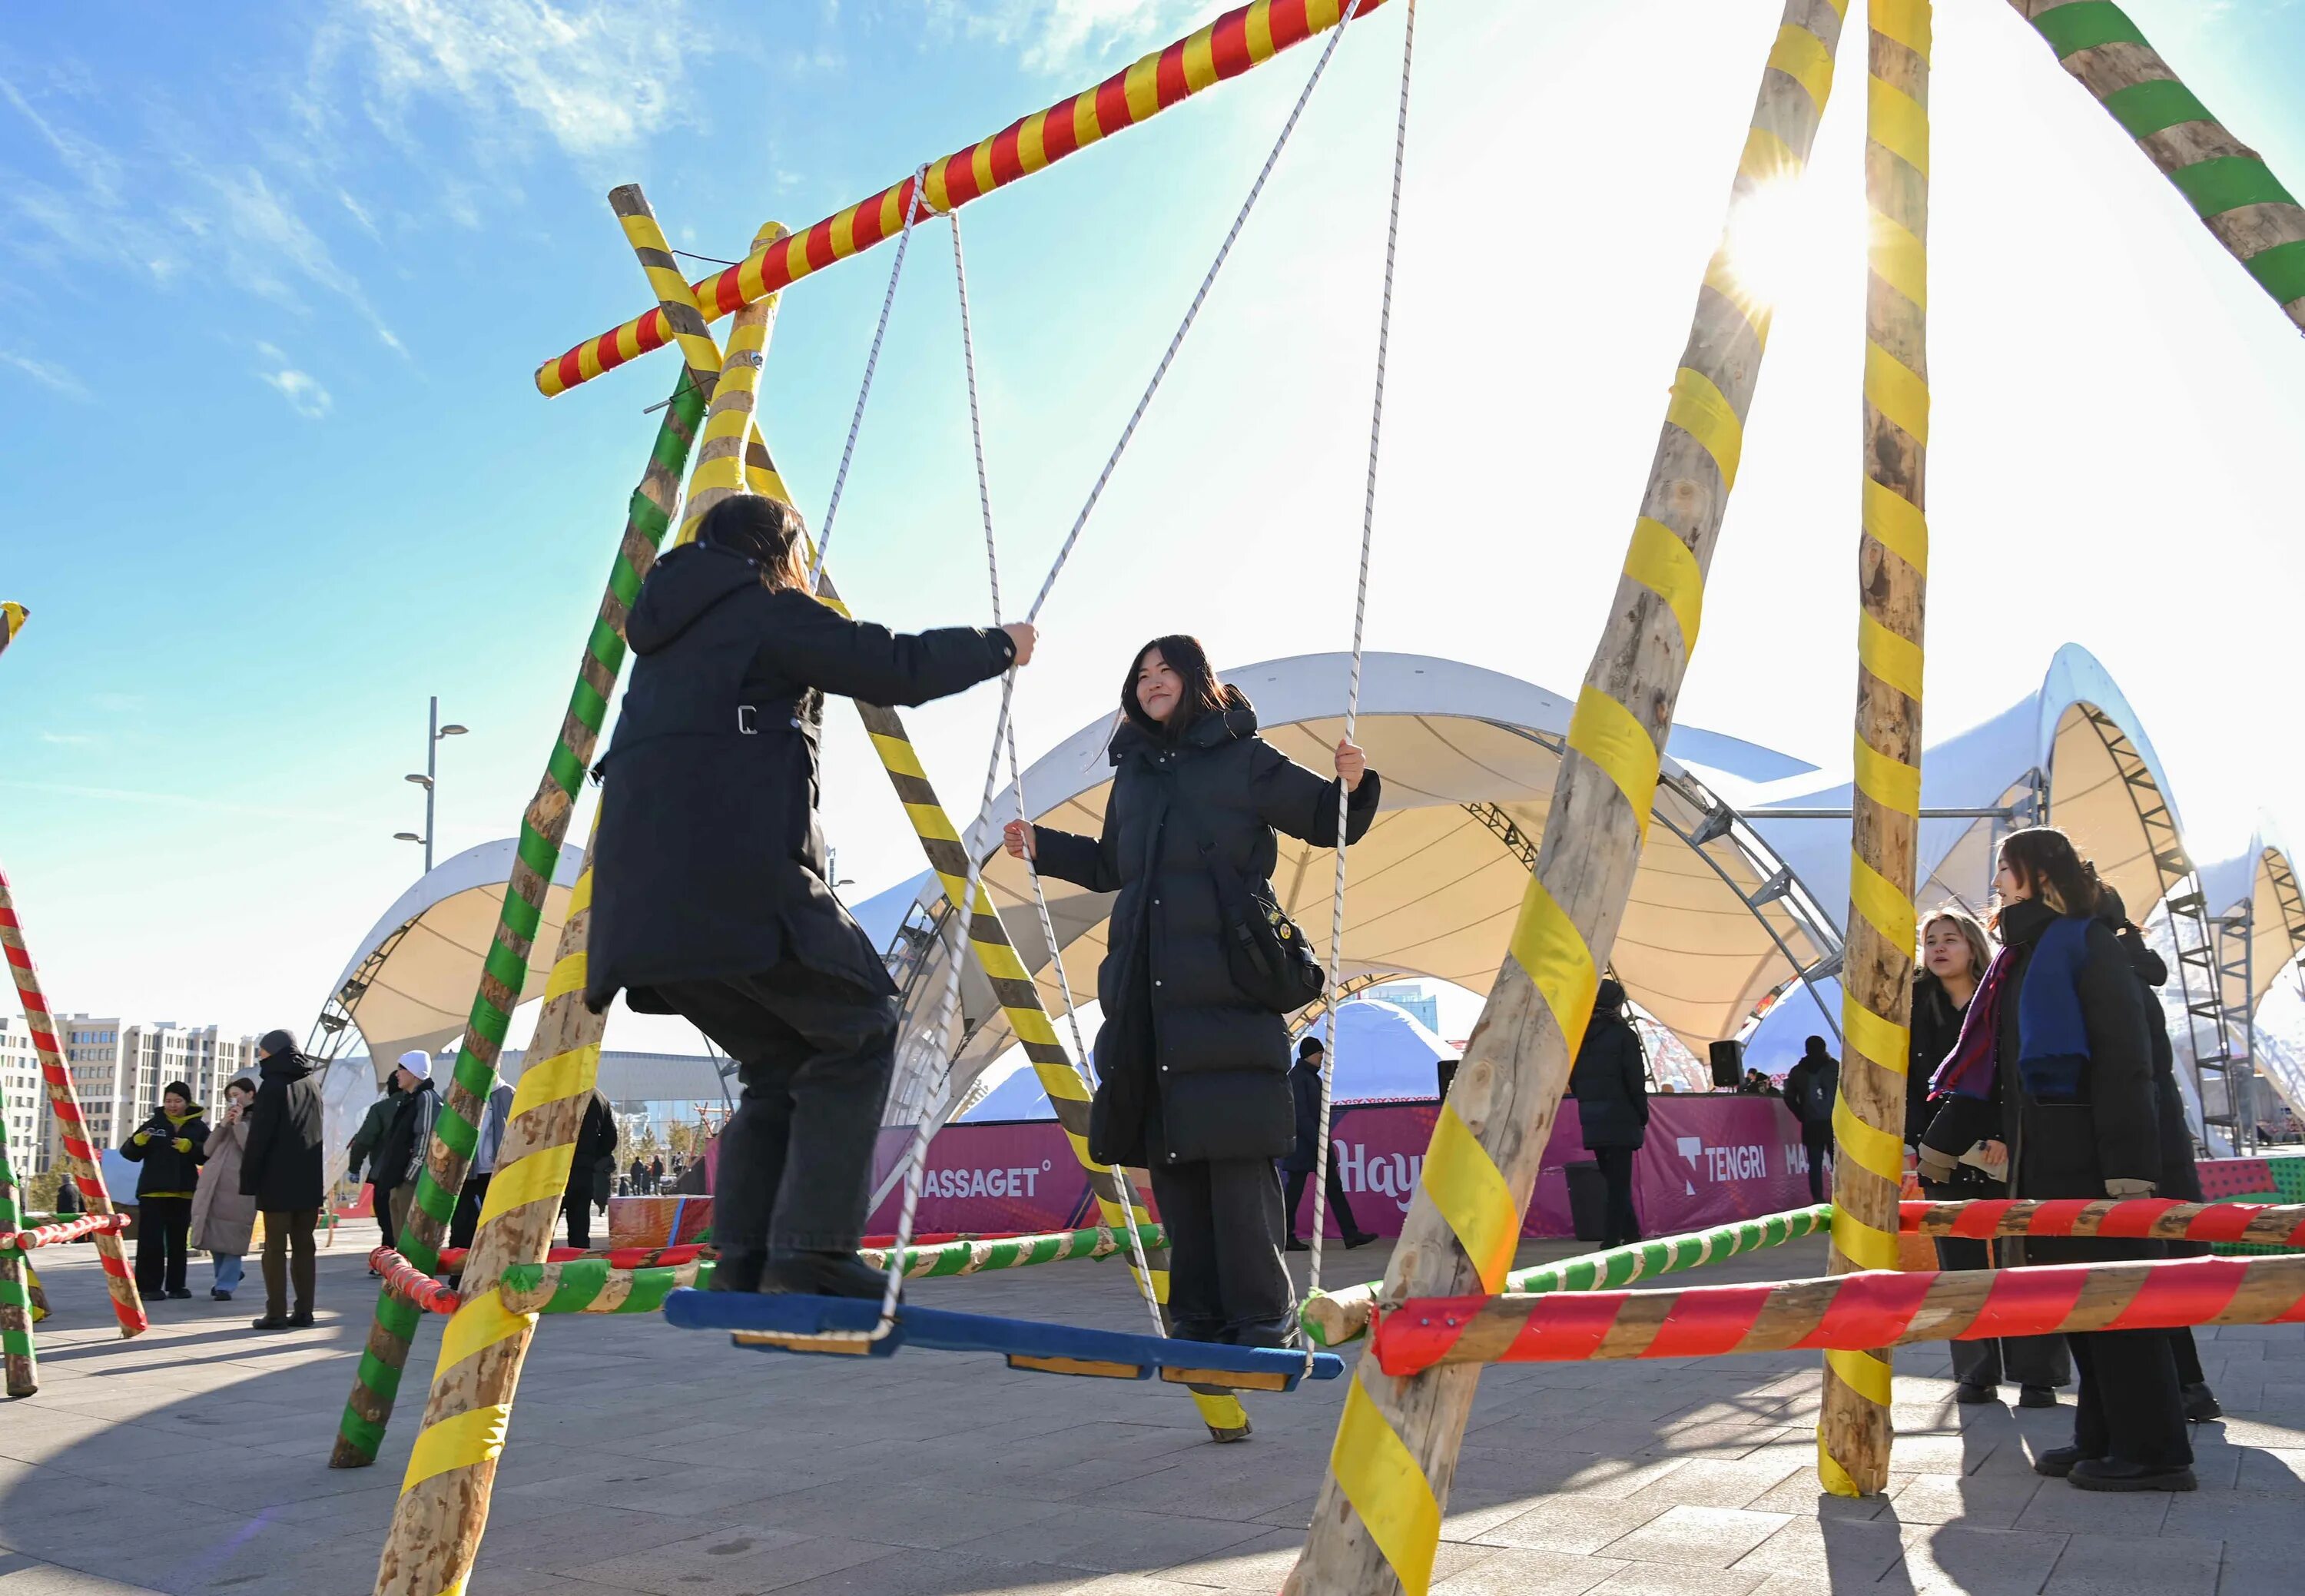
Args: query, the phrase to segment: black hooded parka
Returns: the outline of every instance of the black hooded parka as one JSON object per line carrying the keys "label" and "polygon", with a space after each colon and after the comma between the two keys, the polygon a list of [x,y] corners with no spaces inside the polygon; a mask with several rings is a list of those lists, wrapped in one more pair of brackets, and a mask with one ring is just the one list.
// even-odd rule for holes
{"label": "black hooded parka", "polygon": [[637,1011],[669,1011],[650,989],[659,982],[728,979],[761,973],[788,959],[880,996],[895,991],[876,949],[833,894],[819,813],[821,694],[837,694],[882,705],[917,705],[1001,674],[1015,656],[1008,633],[956,627],[906,636],[846,618],[800,591],[766,589],[752,559],[709,545],[691,544],[668,552],[645,580],[626,628],[636,663],[609,752],[603,762],[586,1003],[600,1012],[622,987]]}
{"label": "black hooded parka", "polygon": [[[1230,708],[1198,716],[1170,743],[1125,720],[1109,747],[1115,773],[1099,839],[1035,827],[1038,871],[1097,892],[1117,892],[1098,991],[1106,1019],[1095,1052],[1100,1073],[1149,1067],[1161,1135],[1150,1145],[1143,1118],[1130,1115],[1104,1124],[1102,1155],[1138,1164],[1155,1156],[1169,1164],[1283,1156],[1297,1140],[1297,1118],[1288,1077],[1292,1057],[1284,1017],[1247,1000],[1229,975],[1216,885],[1201,849],[1204,844],[1252,883],[1268,882],[1277,861],[1276,830],[1316,846],[1334,846],[1339,785],[1295,763],[1259,738],[1255,710],[1237,688],[1226,688]],[[1371,769],[1349,798],[1348,841],[1365,834],[1381,801],[1381,779]],[[1149,1012],[1151,1038],[1125,1034]]]}
{"label": "black hooded parka", "polygon": [[240,1169],[240,1194],[254,1199],[260,1211],[293,1212],[320,1208],[326,1193],[324,1106],[312,1063],[297,1052],[268,1054],[259,1061],[259,1085],[250,1112],[248,1138]]}

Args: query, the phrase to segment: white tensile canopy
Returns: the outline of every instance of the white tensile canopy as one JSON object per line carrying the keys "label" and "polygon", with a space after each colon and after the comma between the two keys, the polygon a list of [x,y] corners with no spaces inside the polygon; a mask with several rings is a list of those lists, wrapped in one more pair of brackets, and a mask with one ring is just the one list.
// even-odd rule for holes
{"label": "white tensile canopy", "polygon": [[[1542,837],[1573,703],[1512,677],[1438,658],[1374,653],[1365,657],[1359,739],[1383,781],[1383,807],[1365,839],[1350,850],[1343,977],[1431,977],[1485,994],[1501,962]],[[1709,1041],[1735,1035],[1763,997],[1838,952],[1838,936],[1764,842],[1680,763],[1667,755],[1647,843],[1612,954],[1612,968],[1634,1001],[1700,1053]],[[1221,673],[1255,703],[1264,738],[1300,764],[1325,772],[1341,730],[1349,659],[1329,653],[1261,663]],[[1099,718],[1036,762],[1023,778],[1027,809],[1042,824],[1095,835],[1110,790],[1110,718]],[[1051,1015],[1064,1003],[1036,919],[1025,866],[997,851],[998,828],[988,821],[969,840],[987,855],[987,885]],[[942,992],[942,942],[934,943],[909,985],[908,1030],[889,1122],[916,1121],[945,1050],[924,1034]],[[1044,885],[1071,990],[1084,1004],[1093,997],[1112,899],[1050,880]],[[1334,853],[1283,837],[1273,880],[1277,896],[1326,959]],[[963,993],[968,1038],[955,1070],[955,1098],[1014,1038],[985,988],[971,980]],[[1708,738],[1705,756],[1721,763],[1745,747],[1761,765],[1790,764],[1731,739]],[[1013,815],[1015,798],[1004,794],[992,814]],[[917,900],[932,905],[938,888],[924,883]]]}

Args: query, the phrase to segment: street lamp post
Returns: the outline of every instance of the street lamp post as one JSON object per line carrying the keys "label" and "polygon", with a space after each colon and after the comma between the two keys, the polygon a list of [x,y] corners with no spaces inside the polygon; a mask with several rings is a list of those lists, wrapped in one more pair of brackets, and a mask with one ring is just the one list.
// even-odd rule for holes
{"label": "street lamp post", "polygon": [[408,782],[421,786],[426,791],[424,832],[421,836],[406,832],[396,833],[394,840],[421,843],[424,850],[424,873],[429,875],[433,866],[437,787],[437,746],[443,738],[466,734],[469,729],[461,724],[440,725],[438,716],[438,698],[435,696],[430,698],[426,768],[422,774],[410,773],[404,778]]}

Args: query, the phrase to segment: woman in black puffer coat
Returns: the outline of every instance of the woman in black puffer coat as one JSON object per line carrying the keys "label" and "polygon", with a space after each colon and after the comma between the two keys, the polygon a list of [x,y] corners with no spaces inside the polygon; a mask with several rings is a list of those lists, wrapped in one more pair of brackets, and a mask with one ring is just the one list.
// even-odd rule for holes
{"label": "woman in black puffer coat", "polygon": [[[2003,943],[1968,1012],[1961,1036],[1938,1080],[1940,1107],[1918,1150],[1922,1180],[1944,1182],[1962,1153],[1978,1149],[2006,1173],[2012,1198],[2105,1199],[2152,1195],[2162,1176],[2161,1140],[2147,1021],[2139,983],[2112,929],[2096,917],[2103,886],[2063,831],[2037,826],[2003,840],[1995,884],[2002,904],[1994,926]],[[2165,1330],[2122,1330],[2066,1336],[2080,1378],[2073,1445],[2040,1453],[2036,1471],[2095,1491],[2196,1489],[2175,1364]],[[2165,1257],[2161,1243],[2093,1238],[2025,1238],[2025,1264],[2088,1263]]]}
{"label": "woman in black puffer coat", "polygon": [[1348,842],[1365,834],[1380,802],[1380,782],[1357,746],[1339,743],[1332,781],[1295,764],[1259,738],[1255,711],[1241,693],[1219,683],[1198,641],[1174,635],[1155,640],[1137,654],[1121,692],[1121,721],[1109,749],[1116,772],[1100,839],[1012,822],[1006,835],[1010,854],[1033,858],[1040,873],[1100,892],[1118,892],[1097,989],[1105,1018],[1095,1051],[1101,1080],[1092,1129],[1092,1156],[1101,1162],[1146,1165],[1172,1250],[1170,1304],[1173,1334],[1181,1338],[1275,1347],[1296,1343],[1293,1291],[1280,1255],[1288,1232],[1274,1162],[1295,1143],[1287,1024],[1281,1016],[1246,997],[1229,976],[1212,854],[1251,883],[1268,883],[1277,858],[1276,830],[1318,846],[1334,846],[1340,781],[1349,793]]}
{"label": "woman in black puffer coat", "polygon": [[1603,1248],[1613,1248],[1643,1239],[1632,1196],[1633,1161],[1645,1141],[1650,1114],[1646,1090],[1646,1063],[1637,1033],[1625,1013],[1626,993],[1617,979],[1605,977],[1598,985],[1593,1013],[1572,1068],[1569,1088],[1578,1105],[1581,1139],[1605,1180],[1607,1195]]}

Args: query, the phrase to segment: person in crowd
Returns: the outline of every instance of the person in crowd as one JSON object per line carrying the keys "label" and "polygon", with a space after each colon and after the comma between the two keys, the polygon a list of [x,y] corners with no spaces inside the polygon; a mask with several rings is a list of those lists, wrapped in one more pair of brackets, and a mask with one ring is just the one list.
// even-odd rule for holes
{"label": "person in crowd", "polygon": [[403,1101],[397,1070],[387,1079],[382,1095],[369,1107],[360,1126],[347,1146],[347,1178],[358,1183],[364,1164],[370,1166],[370,1209],[379,1226],[382,1246],[389,1248],[396,1245],[396,1233],[388,1202],[390,1186],[375,1179],[375,1155]]}
{"label": "person in crowd", "polygon": [[[84,1202],[72,1176],[59,1172],[54,1211],[59,1216],[76,1216],[85,1212]],[[92,1238],[83,1237],[83,1241],[92,1242]]]}
{"label": "person in crowd", "polygon": [[646,1195],[648,1191],[648,1171],[646,1163],[635,1154],[632,1160],[626,1175],[628,1193],[632,1195]]}
{"label": "person in crowd", "polygon": [[[2101,890],[2098,917],[2114,929],[2117,940],[2144,989],[2141,994],[2152,1063],[2160,1140],[2161,1169],[2157,1195],[2195,1204],[2205,1200],[2182,1096],[2175,1078],[2173,1049],[2158,991],[2168,980],[2167,962],[2146,943],[2141,929],[2128,917],[2121,896],[2109,886]],[[2181,1327],[2169,1332],[2179,1376],[2183,1410],[2188,1421],[2200,1423],[2222,1416],[2222,1408],[2206,1378],[2192,1329]],[[2168,1257],[2202,1257],[2212,1250],[2206,1242],[2173,1242],[2165,1244]]]}
{"label": "person in crowd", "polygon": [[648,1171],[648,1190],[651,1195],[662,1191],[667,1174],[666,1162],[660,1153],[651,1156]]}
{"label": "person in crowd", "polygon": [[134,1268],[138,1291],[147,1299],[189,1299],[192,1294],[186,1284],[189,1231],[200,1165],[205,1160],[209,1128],[187,1083],[176,1080],[164,1088],[159,1108],[132,1133],[120,1149],[125,1157],[142,1165],[137,1183],[138,1241]]}
{"label": "person in crowd", "polygon": [[1645,1059],[1638,1037],[1625,1011],[1626,993],[1615,978],[1603,978],[1598,984],[1592,1016],[1572,1067],[1569,1089],[1578,1103],[1583,1146],[1592,1154],[1607,1187],[1603,1247],[1611,1248],[1642,1240],[1642,1232],[1631,1193],[1635,1156],[1644,1143],[1650,1117]]}
{"label": "person in crowd", "polygon": [[606,1097],[596,1088],[589,1099],[575,1142],[563,1202],[569,1245],[580,1249],[591,1248],[591,1211],[596,1207],[606,1212],[615,1175],[615,1154],[618,1139],[614,1114]]}
{"label": "person in crowd", "polygon": [[[1283,1206],[1290,1233],[1285,1250],[1291,1251],[1308,1250],[1310,1244],[1296,1234],[1296,1219],[1305,1191],[1317,1165],[1325,1045],[1320,1037],[1306,1035],[1299,1042],[1296,1064],[1289,1072],[1295,1118],[1295,1142],[1280,1165],[1287,1178]],[[1355,1249],[1378,1238],[1360,1229],[1342,1184],[1332,1145],[1325,1185],[1327,1207],[1338,1218],[1345,1248]]]}
{"label": "person in crowd", "polygon": [[1748,1067],[1736,1089],[1741,1095],[1773,1097],[1778,1095],[1775,1086],[1757,1067]]}
{"label": "person in crowd", "polygon": [[782,501],[745,494],[723,500],[703,516],[697,541],[659,559],[642,586],[627,626],[635,664],[602,777],[586,1001],[597,1013],[622,989],[637,1011],[683,1013],[737,1063],[744,1097],[723,1133],[715,1211],[718,1288],[878,1297],[882,1277],[857,1257],[897,1026],[897,990],[873,944],[834,894],[817,807],[822,696],[829,693],[888,705],[914,705],[957,693],[1031,660],[1033,627],[948,628],[904,636],[846,618],[812,597],[802,519]]}
{"label": "person in crowd", "polygon": [[1139,649],[1121,686],[1119,715],[1108,753],[1116,772],[1099,838],[1011,822],[1004,845],[1045,875],[1099,892],[1118,892],[1097,984],[1104,1019],[1094,1053],[1101,1077],[1092,1109],[1091,1156],[1147,1169],[1170,1241],[1172,1334],[1187,1339],[1285,1347],[1297,1341],[1292,1285],[1281,1255],[1288,1225],[1273,1164],[1297,1139],[1284,1017],[1246,994],[1229,966],[1229,946],[1250,929],[1227,916],[1221,892],[1255,896],[1267,917],[1279,831],[1321,848],[1338,845],[1339,791],[1348,795],[1347,843],[1365,835],[1380,805],[1381,784],[1357,745],[1338,743],[1332,781],[1297,764],[1258,737],[1255,712],[1240,690],[1220,682],[1197,639],[1176,634]]}
{"label": "person in crowd", "polygon": [[267,1297],[267,1311],[251,1324],[259,1332],[303,1327],[313,1324],[316,1264],[314,1233],[326,1196],[325,1113],[315,1065],[300,1053],[288,1031],[275,1028],[259,1040],[259,1084],[250,1110],[250,1126],[240,1175],[240,1191],[253,1199],[264,1220],[265,1240],[260,1261]]}
{"label": "person in crowd", "polygon": [[476,1137],[465,1179],[451,1218],[448,1244],[454,1248],[468,1248],[472,1244],[486,1193],[498,1163],[515,1093],[512,1084],[499,1081],[490,1093]]}
{"label": "person in crowd", "polygon": [[1804,1054],[1783,1079],[1782,1098],[1799,1123],[1807,1171],[1807,1183],[1813,1203],[1824,1201],[1824,1175],[1833,1148],[1833,1114],[1837,1101],[1840,1065],[1829,1052],[1824,1037],[1813,1034],[1806,1038]]}
{"label": "person in crowd", "polygon": [[[1993,952],[1987,931],[1964,909],[1947,904],[1928,917],[1922,928],[1922,971],[1916,977],[1911,1011],[1907,1106],[1908,1143],[1918,1147],[1933,1114],[1927,1083],[1954,1047],[1965,1016],[1991,962]],[[1950,1344],[1958,1401],[1967,1404],[1996,1402],[2004,1378],[2020,1385],[2019,1406],[2035,1408],[2055,1406],[2056,1389],[2071,1383],[2071,1363],[2063,1336],[1953,1341]],[[1959,1164],[1946,1181],[1925,1182],[1924,1194],[1940,1201],[1996,1199],[2009,1195],[2006,1184],[1974,1164]],[[1941,1267],[1950,1270],[1986,1269],[1995,1265],[1995,1242],[1956,1237],[1939,1237],[1935,1245]],[[2002,1250],[2013,1259],[2022,1249],[2003,1244]]]}
{"label": "person in crowd", "polygon": [[[2160,1127],[2141,986],[2113,930],[2097,917],[2103,889],[2094,868],[2054,827],[2014,832],[2001,843],[1995,884],[2000,901],[1995,927],[2003,944],[1967,1009],[1956,1044],[1932,1083],[1940,1104],[1918,1149],[1923,1179],[1944,1182],[1966,1155],[2004,1171],[2011,1195],[2020,1199],[2125,1198],[2152,1195],[2161,1176]],[[2079,1378],[2073,1443],[2037,1455],[2036,1471],[2091,1490],[2190,1490],[2197,1488],[2173,1352],[2165,1330],[2073,1333],[2066,1337]],[[2105,1239],[2025,1237],[2024,1264],[2086,1263],[2163,1257],[2159,1242]]]}
{"label": "person in crowd", "polygon": [[430,1077],[434,1061],[430,1054],[416,1048],[404,1053],[396,1065],[395,1079],[401,1101],[378,1145],[371,1165],[371,1182],[388,1208],[396,1237],[405,1224],[428,1155],[440,1101]]}
{"label": "person in crowd", "polygon": [[258,1089],[255,1081],[239,1077],[225,1087],[224,1107],[208,1138],[206,1156],[191,1210],[190,1246],[211,1254],[213,1270],[212,1300],[230,1302],[242,1276],[244,1258],[251,1245],[257,1212],[256,1200],[240,1191],[240,1178],[250,1127],[250,1110]]}

